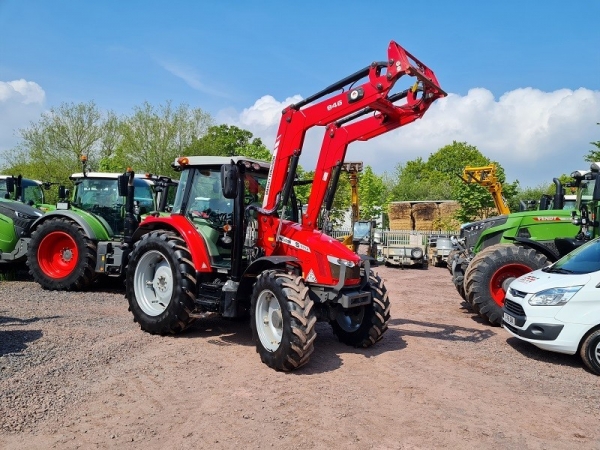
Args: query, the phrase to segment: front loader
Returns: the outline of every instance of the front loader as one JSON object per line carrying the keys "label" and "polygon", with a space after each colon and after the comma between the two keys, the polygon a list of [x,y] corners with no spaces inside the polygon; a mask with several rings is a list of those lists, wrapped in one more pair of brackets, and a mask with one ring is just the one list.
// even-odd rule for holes
{"label": "front loader", "polygon": [[[271,164],[240,157],[225,158],[192,156],[178,158],[174,165],[182,173],[171,216],[147,217],[133,235],[134,244],[126,274],[126,296],[135,321],[147,332],[164,335],[181,332],[208,310],[230,318],[241,317],[249,312],[256,349],[264,363],[274,369],[288,372],[309,362],[316,336],[315,322],[327,321],[342,342],[356,347],[369,347],[382,338],[390,316],[390,304],[384,282],[371,271],[369,259],[360,257],[341,243],[318,229],[317,219],[328,191],[327,208],[337,181],[332,178],[332,168],[338,178],[348,142],[368,139],[421,117],[434,100],[445,95],[432,72],[393,41],[389,44],[387,61],[374,63],[319,92],[283,110]],[[315,126],[327,127],[306,211],[300,221],[294,191],[296,173],[306,131]],[[401,97],[406,103],[394,105],[392,88],[404,74],[416,78],[416,86]],[[354,123],[338,123],[358,112],[370,113],[370,117]]]}

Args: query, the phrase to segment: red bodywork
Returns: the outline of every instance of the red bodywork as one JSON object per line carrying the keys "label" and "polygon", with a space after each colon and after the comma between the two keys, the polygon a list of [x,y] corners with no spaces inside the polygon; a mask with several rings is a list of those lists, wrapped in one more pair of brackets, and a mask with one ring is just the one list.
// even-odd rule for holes
{"label": "red bodywork", "polygon": [[[339,283],[341,265],[345,266],[344,285],[357,285],[360,281],[359,269],[360,257],[337,240],[316,230],[316,221],[330,182],[332,170],[339,162],[343,162],[348,144],[356,140],[364,141],[409,123],[421,117],[435,100],[446,95],[439,86],[433,72],[392,40],[388,48],[388,60],[382,63],[373,63],[368,67],[297,104],[284,109],[277,136],[263,202],[263,210],[258,210],[258,236],[256,245],[263,250],[265,256],[282,256],[296,258],[301,267],[303,276],[308,283],[330,287]],[[279,218],[268,210],[275,211],[278,205],[279,197],[290,178],[288,174],[292,157],[300,156],[306,131],[313,126],[326,126],[327,128],[316,170],[307,211],[301,224]],[[146,217],[143,228],[171,228],[185,240],[197,271],[211,273],[212,269],[206,244],[191,222],[181,215],[173,214],[168,217]],[[406,103],[400,106],[394,104],[394,96],[389,94],[394,85],[403,75],[416,76],[419,88],[406,91]],[[343,120],[360,111],[373,115],[364,119],[343,124]],[[369,80],[358,86],[353,85],[364,77]],[[339,89],[343,92],[328,96]]]}
{"label": "red bodywork", "polygon": [[[311,105],[307,102],[302,103],[303,110],[294,105],[284,108],[277,136],[263,203],[263,210],[273,210],[276,206],[287,179],[292,157],[300,155],[306,131],[313,126],[327,126],[315,173],[307,210],[303,217],[302,225],[279,219],[271,215],[259,213],[259,245],[267,255],[296,256],[300,262],[304,278],[309,282],[325,285],[335,285],[339,281],[331,272],[330,260],[343,260],[359,265],[360,258],[340,242],[316,230],[317,219],[330,181],[333,168],[344,160],[347,147],[351,142],[367,140],[412,122],[421,117],[435,100],[446,95],[439,85],[433,72],[392,40],[388,48],[388,59],[386,63],[373,63],[360,79],[369,76],[366,82]],[[407,90],[404,96],[397,98],[406,98],[406,103],[400,106],[395,105],[389,93],[394,85],[404,75],[416,77],[417,82],[412,90]],[[374,113],[370,117],[342,126],[335,122],[348,117],[361,110]],[[345,81],[353,85],[357,77],[350,77],[322,92],[323,96],[340,88]],[[358,278],[345,279],[345,284],[350,285],[358,283]]]}

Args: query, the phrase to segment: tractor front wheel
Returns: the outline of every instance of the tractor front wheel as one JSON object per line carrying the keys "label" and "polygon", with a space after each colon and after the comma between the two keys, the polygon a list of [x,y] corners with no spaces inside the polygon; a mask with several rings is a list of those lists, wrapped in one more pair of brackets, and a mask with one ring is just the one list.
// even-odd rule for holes
{"label": "tractor front wheel", "polygon": [[309,296],[308,289],[301,276],[270,270],[264,272],[257,278],[251,298],[251,322],[253,338],[262,362],[275,370],[284,371],[290,371],[298,368],[307,363],[314,349],[314,341],[316,337],[315,325],[317,320],[313,307],[314,303]]}
{"label": "tractor front wheel", "polygon": [[533,249],[517,245],[497,245],[483,251],[476,255],[471,262],[465,276],[465,288],[467,297],[473,306],[479,310],[479,314],[493,325],[501,325],[505,295],[509,285],[513,280],[527,273],[547,265],[547,258]]}
{"label": "tractor front wheel", "polygon": [[330,321],[334,333],[341,342],[350,346],[366,348],[371,346],[381,339],[388,326],[388,322],[390,318],[390,303],[387,290],[382,279],[376,274],[371,271],[369,281],[372,299],[371,304],[351,308],[344,310],[338,314],[335,320]]}
{"label": "tractor front wheel", "polygon": [[171,232],[155,231],[145,235],[135,244],[126,269],[126,296],[135,322],[139,323],[141,329],[152,334],[166,335],[181,332],[193,322],[190,313],[194,310],[196,286],[195,270],[190,262],[192,258],[183,239]]}
{"label": "tractor front wheel", "polygon": [[53,290],[80,290],[89,286],[95,278],[95,270],[97,250],[96,243],[86,236],[82,227],[76,223],[64,218],[50,219],[43,223],[32,233],[28,251],[27,262],[30,273],[33,277],[44,289]]}

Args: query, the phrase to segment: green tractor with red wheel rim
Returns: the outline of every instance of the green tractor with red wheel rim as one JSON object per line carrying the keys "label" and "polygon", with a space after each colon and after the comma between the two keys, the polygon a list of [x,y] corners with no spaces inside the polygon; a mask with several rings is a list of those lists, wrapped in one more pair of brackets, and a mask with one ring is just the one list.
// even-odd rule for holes
{"label": "green tractor with red wheel rim", "polygon": [[[596,230],[588,216],[586,203],[591,199],[599,167],[594,163],[591,171],[576,171],[571,174],[574,180],[570,185],[577,188],[577,209],[525,211],[491,218],[471,225],[464,238],[458,243],[466,246],[461,254],[454,257],[452,264],[453,280],[460,294],[472,310],[493,325],[501,325],[505,294],[511,282],[521,276],[555,261],[589,239],[589,230]],[[556,178],[557,190],[555,204],[561,205],[563,196],[560,182]],[[581,216],[576,215],[579,209]]]}
{"label": "green tractor with red wheel rim", "polygon": [[31,225],[43,215],[44,211],[49,209],[51,205],[45,205],[44,192],[42,188],[44,184],[38,181],[24,178],[20,175],[17,177],[9,175],[0,175],[0,265],[4,268],[25,262],[26,257]]}
{"label": "green tractor with red wheel rim", "polygon": [[170,178],[147,175],[136,175],[131,171],[123,174],[95,172],[87,173],[85,170],[70,177],[74,184],[72,195],[63,189],[59,195],[61,199],[54,210],[47,213],[31,226],[31,238],[28,246],[27,259],[30,275],[46,290],[80,290],[88,288],[97,279],[102,276],[121,277],[130,249],[130,240],[143,214],[158,214],[159,210],[165,211],[170,187],[176,184]]}

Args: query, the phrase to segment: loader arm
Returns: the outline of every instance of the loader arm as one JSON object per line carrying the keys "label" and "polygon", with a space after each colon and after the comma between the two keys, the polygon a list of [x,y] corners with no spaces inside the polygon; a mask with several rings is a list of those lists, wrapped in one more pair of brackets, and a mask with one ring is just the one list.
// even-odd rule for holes
{"label": "loader arm", "polygon": [[[374,62],[369,66],[331,85],[325,89],[295,104],[286,107],[283,111],[273,151],[272,162],[267,181],[263,202],[263,214],[276,209],[282,193],[288,192],[294,177],[298,159],[301,153],[307,130],[315,126],[325,126],[365,108],[380,112],[383,117],[393,113],[396,109],[388,97],[394,85],[403,75],[414,76],[423,88],[425,97],[437,98],[447,95],[439,86],[434,73],[395,42],[391,41],[388,47],[388,59],[384,62]],[[368,80],[361,85],[353,85],[367,76]],[[343,91],[332,96],[331,94],[339,90]],[[291,164],[293,156],[295,162]]]}
{"label": "loader arm", "polygon": [[467,184],[475,183],[487,189],[490,193],[494,201],[495,206],[500,215],[510,214],[510,210],[502,194],[502,186],[497,177],[495,165],[487,165],[489,166],[473,167],[469,166],[465,167],[463,174],[460,178]]}
{"label": "loader arm", "polygon": [[[302,223],[310,227],[316,227],[318,217],[326,194],[328,189],[335,191],[336,186],[331,185],[333,169],[343,163],[348,146],[351,142],[368,140],[412,122],[422,117],[432,103],[443,94],[434,92],[429,96],[427,86],[423,86],[422,89],[409,89],[393,95],[386,99],[392,107],[386,109],[386,113],[375,111],[370,107],[329,125],[325,134],[315,171],[314,180],[307,206],[306,212],[303,216]],[[395,106],[394,102],[405,98],[407,103]],[[370,113],[374,113],[369,117],[356,121],[360,117]]]}

